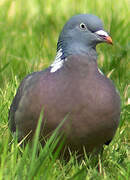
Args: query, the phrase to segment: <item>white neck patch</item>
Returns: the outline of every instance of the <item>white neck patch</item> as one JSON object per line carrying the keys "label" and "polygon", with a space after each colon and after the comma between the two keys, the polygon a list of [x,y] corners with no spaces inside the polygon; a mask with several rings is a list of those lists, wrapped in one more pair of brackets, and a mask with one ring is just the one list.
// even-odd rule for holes
{"label": "white neck patch", "polygon": [[50,73],[51,71],[51,73],[55,72],[63,66],[64,60],[65,59],[61,59],[62,54],[63,56],[62,49],[59,49],[57,53],[54,61],[51,65],[50,67],[51,67]]}
{"label": "white neck patch", "polygon": [[106,34],[108,33],[102,30],[98,30],[100,31],[96,31],[95,33],[102,36],[106,36],[106,37],[110,35]]}

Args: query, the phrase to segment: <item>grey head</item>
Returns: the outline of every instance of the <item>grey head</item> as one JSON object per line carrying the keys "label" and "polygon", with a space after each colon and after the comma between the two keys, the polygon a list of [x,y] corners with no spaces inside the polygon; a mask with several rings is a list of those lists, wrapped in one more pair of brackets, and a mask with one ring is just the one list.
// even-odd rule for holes
{"label": "grey head", "polygon": [[73,16],[66,24],[65,24],[61,33],[60,34],[57,45],[57,52],[55,60],[51,66],[53,69],[50,70],[53,72],[54,72],[62,66],[65,59],[70,55],[81,55],[79,54],[86,55],[91,55],[95,59],[97,58],[96,47],[97,44],[102,42],[106,42],[110,44],[112,44],[112,40],[111,38],[105,30],[104,30],[102,22],[97,16],[90,14],[81,14]]}
{"label": "grey head", "polygon": [[106,31],[104,31],[103,25],[101,20],[96,16],[91,14],[78,14],[80,15],[73,16],[65,25],[59,37],[57,46],[57,50],[61,49],[62,47],[64,54],[64,56],[67,56],[73,54],[78,54],[82,53],[84,54],[88,53],[92,50],[95,50],[97,44],[103,42],[107,42],[111,44],[112,42],[111,38],[110,37]]}

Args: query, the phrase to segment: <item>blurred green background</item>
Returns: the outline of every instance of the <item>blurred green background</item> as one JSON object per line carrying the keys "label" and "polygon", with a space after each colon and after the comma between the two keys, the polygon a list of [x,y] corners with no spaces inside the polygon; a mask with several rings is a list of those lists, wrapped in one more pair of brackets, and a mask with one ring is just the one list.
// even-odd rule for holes
{"label": "blurred green background", "polygon": [[[103,1],[95,0],[48,0],[0,0],[0,152],[2,155],[0,161],[0,167],[2,171],[0,173],[0,179],[4,178],[8,179],[13,178],[18,179],[17,174],[10,166],[11,161],[15,167],[17,163],[16,158],[12,157],[15,161],[9,159],[9,164],[5,161],[13,153],[7,150],[9,132],[8,127],[8,110],[20,82],[28,73],[44,69],[49,66],[55,57],[57,40],[63,26],[70,17],[76,14],[87,13],[95,14],[101,18],[104,24],[105,28],[110,34],[113,40],[114,44],[112,47],[105,44],[102,44],[97,47],[98,57],[98,63],[101,70],[109,77],[113,80],[120,93],[122,101],[122,109],[120,126],[114,139],[113,142],[105,152],[107,159],[102,165],[105,176],[100,174],[99,179],[107,179],[111,178],[118,179],[128,179],[130,172],[130,166],[129,162],[130,153],[129,149],[130,145],[130,31],[130,23],[129,19],[130,15],[130,1],[126,0],[101,0]],[[54,169],[59,172],[60,178],[64,173],[64,179],[72,177],[82,166],[77,166],[73,165],[72,171],[70,171],[70,175],[66,176],[65,169],[66,166],[62,166],[63,171],[57,170],[57,163],[52,170],[51,175],[55,176]],[[86,172],[90,175],[84,177],[96,179],[98,173],[95,169],[91,167],[92,172]],[[23,157],[18,156],[21,163]],[[22,175],[24,175],[28,172],[24,171]],[[7,139],[7,143],[5,143],[5,139]],[[22,166],[26,169],[26,165]],[[10,174],[14,174],[11,177]],[[36,177],[39,179],[40,176]]]}

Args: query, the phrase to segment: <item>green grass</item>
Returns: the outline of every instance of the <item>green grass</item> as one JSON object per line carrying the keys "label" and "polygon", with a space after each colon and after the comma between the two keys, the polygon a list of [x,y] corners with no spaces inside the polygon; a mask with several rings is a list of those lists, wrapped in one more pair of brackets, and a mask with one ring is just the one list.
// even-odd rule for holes
{"label": "green grass", "polygon": [[[129,32],[130,26],[129,22],[130,12],[128,8],[128,0],[122,0],[118,1],[106,0],[99,1],[93,0],[78,0],[64,0],[60,1],[56,0],[31,0],[33,1],[25,0],[12,1],[8,0],[1,0],[0,3],[0,179],[16,180],[39,179],[48,180],[85,179],[87,180],[92,179],[99,180],[116,179],[120,180],[129,179],[130,175],[130,45]],[[122,101],[122,109],[120,125],[114,138],[110,145],[104,147],[104,152],[102,157],[99,156],[98,163],[100,167],[100,173],[97,169],[97,165],[92,156],[88,158],[87,157],[79,163],[76,160],[75,155],[71,155],[70,161],[66,163],[57,159],[58,153],[52,154],[55,147],[58,142],[59,138],[54,141],[55,137],[57,137],[57,130],[49,140],[43,149],[37,141],[38,131],[34,143],[33,147],[26,146],[26,149],[20,147],[15,139],[14,142],[10,143],[13,139],[8,128],[8,110],[20,82],[28,73],[44,69],[52,62],[55,56],[58,36],[65,22],[73,15],[79,13],[91,13],[97,15],[103,20],[105,27],[110,33],[114,42],[114,46],[109,46],[105,44],[99,45],[97,49],[99,56],[98,64],[102,71],[112,79],[120,93]],[[39,148],[39,156],[37,156],[37,151]],[[58,150],[60,152],[60,145]]]}

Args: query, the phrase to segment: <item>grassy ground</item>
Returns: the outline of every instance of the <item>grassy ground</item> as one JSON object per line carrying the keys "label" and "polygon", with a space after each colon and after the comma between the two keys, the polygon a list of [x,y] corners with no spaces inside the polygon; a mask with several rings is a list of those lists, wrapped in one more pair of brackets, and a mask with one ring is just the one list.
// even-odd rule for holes
{"label": "grassy ground", "polygon": [[[129,22],[130,12],[128,9],[128,1],[126,0],[115,1],[109,0],[96,1],[86,0],[82,1],[70,0],[64,0],[60,1],[56,0],[31,0],[33,1],[25,0],[12,1],[8,0],[1,0],[0,3],[0,179],[17,180],[38,179],[49,180],[84,179],[115,179],[122,180],[130,178],[130,58],[130,45],[129,32],[130,26]],[[40,149],[40,154],[37,158],[37,135],[33,148],[26,147],[24,150],[16,142],[9,144],[12,139],[8,127],[8,110],[17,88],[20,82],[28,73],[46,68],[53,60],[55,55],[57,38],[65,22],[73,15],[78,13],[90,13],[98,15],[103,20],[105,27],[110,33],[114,42],[114,46],[109,46],[105,44],[99,45],[97,49],[99,56],[98,64],[102,71],[112,79],[120,93],[122,101],[122,109],[120,125],[118,129],[115,137],[110,145],[104,149],[103,158],[99,158],[100,173],[97,169],[97,166],[94,161],[93,157],[87,158],[87,157],[78,164],[74,155],[73,155],[68,163],[60,162],[62,161],[56,159],[57,153],[52,156],[52,152],[57,142],[52,144],[57,132],[53,135],[44,148],[39,147]],[[51,144],[50,148],[47,147]]]}

